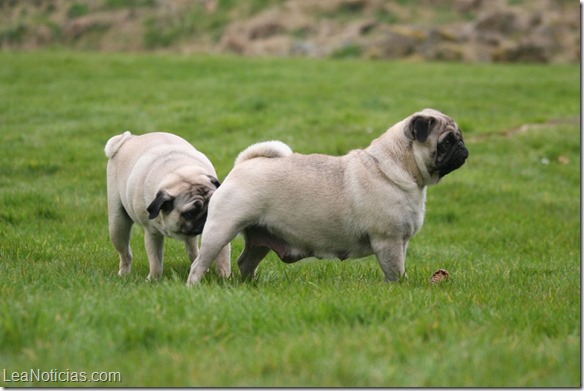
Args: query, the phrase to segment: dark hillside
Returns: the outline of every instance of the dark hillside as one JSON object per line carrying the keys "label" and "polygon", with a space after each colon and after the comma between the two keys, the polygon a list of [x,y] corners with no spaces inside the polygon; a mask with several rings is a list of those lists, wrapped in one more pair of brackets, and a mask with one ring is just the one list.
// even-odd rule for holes
{"label": "dark hillside", "polygon": [[43,47],[64,46],[82,50],[129,51],[162,50],[187,53],[236,53],[242,55],[259,56],[360,57],[375,59],[391,59],[402,58],[429,60],[482,62],[530,62],[557,63],[578,62],[580,57],[580,27],[579,4],[572,0],[333,0],[251,0],[247,1],[217,0],[0,0],[0,47],[4,49],[33,49]]}

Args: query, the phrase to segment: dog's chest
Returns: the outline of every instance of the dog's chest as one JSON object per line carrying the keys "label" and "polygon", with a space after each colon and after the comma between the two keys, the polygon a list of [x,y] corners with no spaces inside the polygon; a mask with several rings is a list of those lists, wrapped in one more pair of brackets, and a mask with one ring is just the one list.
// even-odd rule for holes
{"label": "dog's chest", "polygon": [[401,208],[400,218],[402,228],[404,231],[404,236],[408,238],[408,239],[415,235],[421,228],[423,224],[425,212],[425,198],[426,194],[425,189],[416,194],[410,194],[410,196],[405,199]]}
{"label": "dog's chest", "polygon": [[353,217],[360,222],[359,226],[366,232],[375,236],[392,236],[401,235],[408,240],[421,229],[424,220],[426,192],[425,188],[421,189],[416,188],[409,191],[405,191],[391,187],[384,187],[363,196],[355,203]]}

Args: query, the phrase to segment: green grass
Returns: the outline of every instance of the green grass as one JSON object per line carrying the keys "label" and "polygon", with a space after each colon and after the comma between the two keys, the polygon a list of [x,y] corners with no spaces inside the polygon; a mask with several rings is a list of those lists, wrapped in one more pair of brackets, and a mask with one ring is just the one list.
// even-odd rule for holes
{"label": "green grass", "polygon": [[[579,70],[577,66],[479,65],[217,57],[81,54],[64,52],[4,53],[0,53],[0,369],[10,374],[34,369],[70,372],[120,371],[122,383],[2,382],[2,386],[434,386],[580,386],[580,195]],[[257,281],[241,284],[234,262],[243,245],[239,237],[233,243],[234,278],[224,282],[211,272],[199,287],[185,288],[189,264],[180,242],[167,240],[164,277],[160,283],[145,283],[148,270],[141,229],[135,229],[132,241],[135,259],[132,275],[124,279],[117,278],[117,256],[107,237],[104,143],[119,132],[173,131],[191,142],[213,161],[221,179],[226,177],[238,152],[258,140],[282,139],[298,152],[340,154],[363,147],[393,123],[424,107],[434,107],[454,117],[463,128],[471,156],[463,167],[429,190],[425,226],[410,244],[406,265],[408,278],[398,284],[386,284],[375,259],[307,261],[286,266],[271,255],[260,264]],[[433,287],[427,281],[437,268],[447,268],[450,281]],[[535,124],[526,132],[512,132],[524,124]]]}

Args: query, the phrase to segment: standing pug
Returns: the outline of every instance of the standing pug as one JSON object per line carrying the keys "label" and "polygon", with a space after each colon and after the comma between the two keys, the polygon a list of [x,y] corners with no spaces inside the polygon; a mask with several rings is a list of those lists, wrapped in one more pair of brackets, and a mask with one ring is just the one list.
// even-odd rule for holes
{"label": "standing pug", "polygon": [[[112,242],[120,257],[119,276],[130,273],[132,258],[130,239],[131,229],[134,223],[141,225],[145,231],[144,240],[150,267],[148,279],[157,279],[162,275],[163,261],[163,245],[165,236],[184,241],[189,258],[193,261],[198,255],[197,235],[201,234],[206,221],[209,199],[220,185],[213,166],[207,157],[182,138],[168,133],[152,133],[136,136],[127,132],[110,138],[105,147],[105,153],[109,160],[107,167],[107,186],[109,231]],[[217,270],[223,276],[230,276],[230,247],[227,243],[213,258],[217,257]]]}
{"label": "standing pug", "polygon": [[260,143],[250,146],[239,155],[233,169],[210,201],[208,221],[203,231],[201,252],[191,267],[187,285],[198,283],[211,263],[225,246],[241,231],[244,235],[245,247],[237,262],[244,279],[252,277],[260,261],[273,249],[283,262],[291,263],[310,256],[320,257],[356,258],[375,254],[387,281],[396,281],[404,274],[407,243],[422,226],[425,210],[426,186],[438,183],[441,178],[463,165],[468,155],[460,129],[451,118],[434,109],[425,109],[394,125],[364,150],[353,150],[344,156],[336,157],[316,154],[304,155],[293,153],[285,144],[275,141]]}

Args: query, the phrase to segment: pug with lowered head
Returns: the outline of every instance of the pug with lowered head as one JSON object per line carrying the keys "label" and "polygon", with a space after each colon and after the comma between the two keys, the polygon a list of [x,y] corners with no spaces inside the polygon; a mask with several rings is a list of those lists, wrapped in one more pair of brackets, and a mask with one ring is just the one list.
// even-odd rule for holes
{"label": "pug with lowered head", "polygon": [[[150,267],[148,279],[157,279],[162,275],[164,237],[169,237],[184,241],[188,256],[193,261],[198,253],[197,235],[201,234],[206,221],[209,199],[220,185],[214,167],[207,157],[182,138],[172,134],[159,132],[136,136],[128,132],[110,138],[105,147],[105,153],[108,159],[107,170],[107,186],[109,233],[114,246],[119,253],[120,262],[118,275],[122,276],[130,272],[132,260],[130,241],[131,228],[135,222],[144,228],[145,245]],[[230,247],[228,243],[214,256],[217,260],[217,270],[223,276],[230,276]]]}
{"label": "pug with lowered head", "polygon": [[427,185],[436,184],[446,175],[462,166],[468,156],[461,132],[455,121],[441,112],[431,109],[426,109],[412,115],[393,126],[363,150],[353,150],[344,156],[338,157],[317,154],[307,155],[292,153],[289,147],[279,141],[269,141],[250,146],[239,155],[232,170],[209,202],[208,218],[202,234],[202,248],[192,265],[187,284],[191,285],[199,282],[211,263],[239,232],[243,233],[245,246],[237,262],[244,279],[253,277],[259,263],[271,249],[287,264],[309,257],[346,259],[363,257],[375,254],[387,281],[398,281],[405,272],[405,259],[408,242],[421,228],[424,217]]}

